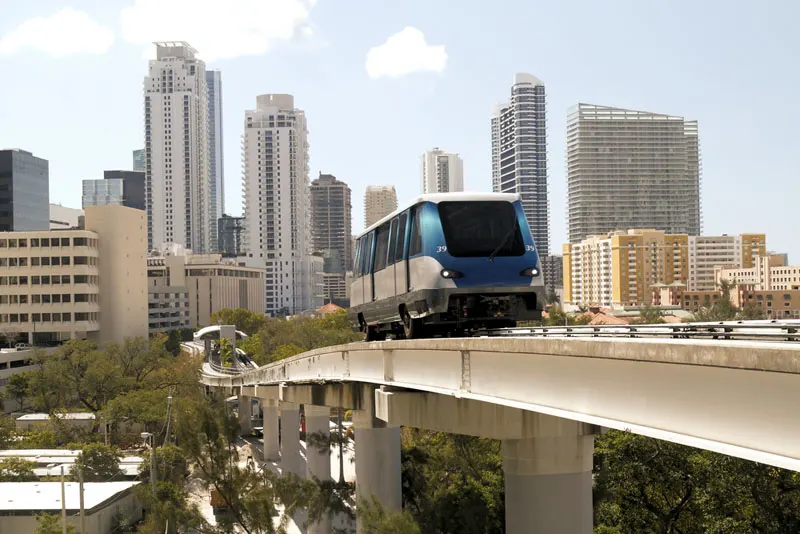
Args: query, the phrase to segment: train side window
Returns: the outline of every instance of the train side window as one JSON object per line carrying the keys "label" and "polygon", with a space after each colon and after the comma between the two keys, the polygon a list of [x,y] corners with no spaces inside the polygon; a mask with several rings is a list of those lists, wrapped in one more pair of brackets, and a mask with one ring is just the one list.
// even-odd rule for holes
{"label": "train side window", "polygon": [[404,255],[405,251],[406,229],[407,213],[402,213],[399,219],[397,235],[397,244],[395,256],[395,261],[397,262],[402,261],[405,257]]}
{"label": "train side window", "polygon": [[359,238],[356,243],[356,249],[354,254],[353,269],[353,277],[359,277],[361,273],[360,265],[361,259],[361,254],[363,242],[363,238]]}
{"label": "train side window", "polygon": [[395,263],[395,257],[397,245],[397,229],[398,219],[391,220],[390,235],[390,243],[388,253],[387,265],[391,265]]}
{"label": "train side window", "polygon": [[421,205],[414,208],[410,239],[409,258],[421,253],[421,233],[420,229],[421,217]]}
{"label": "train side window", "polygon": [[386,267],[387,256],[389,241],[390,230],[389,223],[386,223],[377,229],[376,234],[375,256],[373,272],[378,272]]}
{"label": "train side window", "polygon": [[371,269],[371,258],[372,240],[373,232],[362,238],[363,242],[363,251],[361,263],[361,267],[360,267],[362,275],[368,274]]}

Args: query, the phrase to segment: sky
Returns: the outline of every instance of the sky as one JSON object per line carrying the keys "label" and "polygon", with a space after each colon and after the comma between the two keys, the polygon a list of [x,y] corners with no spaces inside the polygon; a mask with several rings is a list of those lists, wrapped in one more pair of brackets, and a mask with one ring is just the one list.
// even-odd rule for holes
{"label": "sky", "polygon": [[245,109],[253,109],[259,93],[291,93],[309,123],[311,180],[320,172],[333,174],[353,188],[353,233],[363,228],[363,196],[366,185],[394,184],[401,204],[420,193],[420,154],[435,146],[462,155],[466,190],[491,191],[490,112],[494,104],[507,100],[515,72],[529,72],[546,82],[551,240],[556,251],[566,238],[565,128],[567,108],[581,102],[672,114],[699,121],[702,165],[703,234],[766,232],[768,249],[789,253],[790,263],[800,263],[799,221],[793,214],[800,198],[800,106],[793,104],[799,86],[800,2],[777,0],[756,4],[738,1],[544,0],[229,0],[0,0],[0,148],[22,148],[50,161],[50,201],[80,208],[82,178],[102,178],[102,170],[131,168],[131,151],[143,145],[143,79],[155,51],[151,41],[189,41],[209,67],[222,72],[226,212],[241,214],[241,138]]}

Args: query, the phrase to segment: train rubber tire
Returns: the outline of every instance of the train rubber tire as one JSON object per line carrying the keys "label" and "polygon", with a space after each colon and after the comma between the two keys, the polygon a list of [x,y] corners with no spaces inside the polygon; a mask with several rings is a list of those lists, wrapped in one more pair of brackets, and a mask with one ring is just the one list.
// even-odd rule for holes
{"label": "train rubber tire", "polygon": [[386,332],[380,332],[377,326],[366,326],[366,334],[365,341],[369,342],[374,341],[382,341],[386,339]]}
{"label": "train rubber tire", "polygon": [[406,312],[402,319],[404,335],[406,339],[417,339],[425,336],[425,330],[422,319],[414,319]]}

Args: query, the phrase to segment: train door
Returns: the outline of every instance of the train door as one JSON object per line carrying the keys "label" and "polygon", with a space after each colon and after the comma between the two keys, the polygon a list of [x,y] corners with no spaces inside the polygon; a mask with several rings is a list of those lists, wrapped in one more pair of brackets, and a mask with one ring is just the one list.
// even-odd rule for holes
{"label": "train door", "polygon": [[363,288],[364,282],[363,278],[364,278],[363,270],[361,268],[365,238],[362,237],[357,240],[352,269],[353,275],[353,280],[350,285],[350,300],[353,307],[364,303],[364,293]]}
{"label": "train door", "polygon": [[414,258],[420,255],[422,250],[421,219],[422,203],[411,209],[407,223],[409,227],[407,234],[406,271],[406,291],[411,292],[414,288],[414,284],[419,282],[414,274],[414,269],[412,263],[414,263]]}
{"label": "train door", "polygon": [[399,216],[398,221],[396,235],[395,262],[395,296],[401,296],[407,293],[408,289],[408,266],[406,256],[406,242],[408,213],[404,212]]}
{"label": "train door", "polygon": [[371,302],[374,298],[374,288],[372,272],[372,266],[374,234],[374,231],[365,236],[365,245],[362,264],[363,296],[363,303]]}
{"label": "train door", "polygon": [[396,264],[396,259],[397,235],[398,219],[396,218],[391,221],[390,230],[390,237],[387,261],[387,274],[390,275],[391,279],[387,288],[389,296],[393,297],[396,293],[396,277],[395,272],[397,267]]}
{"label": "train door", "polygon": [[380,301],[394,296],[394,280],[393,269],[388,264],[388,256],[391,232],[391,226],[388,221],[376,229],[374,233],[375,237],[373,269],[373,292],[375,301]]}

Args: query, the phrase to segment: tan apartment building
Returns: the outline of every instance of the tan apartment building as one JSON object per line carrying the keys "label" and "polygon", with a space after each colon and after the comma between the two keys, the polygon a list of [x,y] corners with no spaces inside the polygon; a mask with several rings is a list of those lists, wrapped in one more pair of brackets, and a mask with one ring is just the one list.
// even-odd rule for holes
{"label": "tan apartment building", "polygon": [[223,259],[222,254],[194,254],[178,245],[165,245],[159,252],[152,254],[148,260],[149,323],[151,332],[164,331],[189,327],[194,328],[210,325],[212,313],[227,308],[243,308],[259,314],[264,314],[264,269],[243,266],[232,259]]}
{"label": "tan apartment building", "polygon": [[689,236],[685,234],[671,234],[651,229],[633,229],[592,236],[581,241],[563,246],[564,300],[569,303],[596,306],[676,305],[684,303],[683,293],[689,291],[698,295],[716,292],[715,269],[732,266],[753,268],[757,263],[759,254],[764,254],[766,243],[765,234],[744,234],[736,236]]}
{"label": "tan apartment building", "polygon": [[367,228],[398,208],[398,204],[396,191],[394,185],[386,185],[384,186],[367,186],[365,193],[364,203],[365,223],[365,228]]}
{"label": "tan apartment building", "polygon": [[605,307],[635,306],[660,302],[661,285],[685,285],[688,275],[688,236],[684,234],[667,234],[662,231],[647,229],[636,229],[589,237],[577,243],[563,245],[564,301],[572,304]]}
{"label": "tan apartment building", "polygon": [[715,268],[722,267],[746,269],[753,269],[758,257],[766,255],[766,234],[742,234],[740,235],[704,236],[690,236],[689,241],[689,255],[690,265],[688,291],[715,291],[717,287],[714,274]]}
{"label": "tan apartment building", "polygon": [[71,339],[91,339],[99,342],[120,341],[127,337],[147,336],[147,306],[145,240],[147,230],[143,211],[119,206],[98,206],[86,208],[84,229],[14,232],[0,232],[0,333],[6,337],[37,344],[54,344]]}

